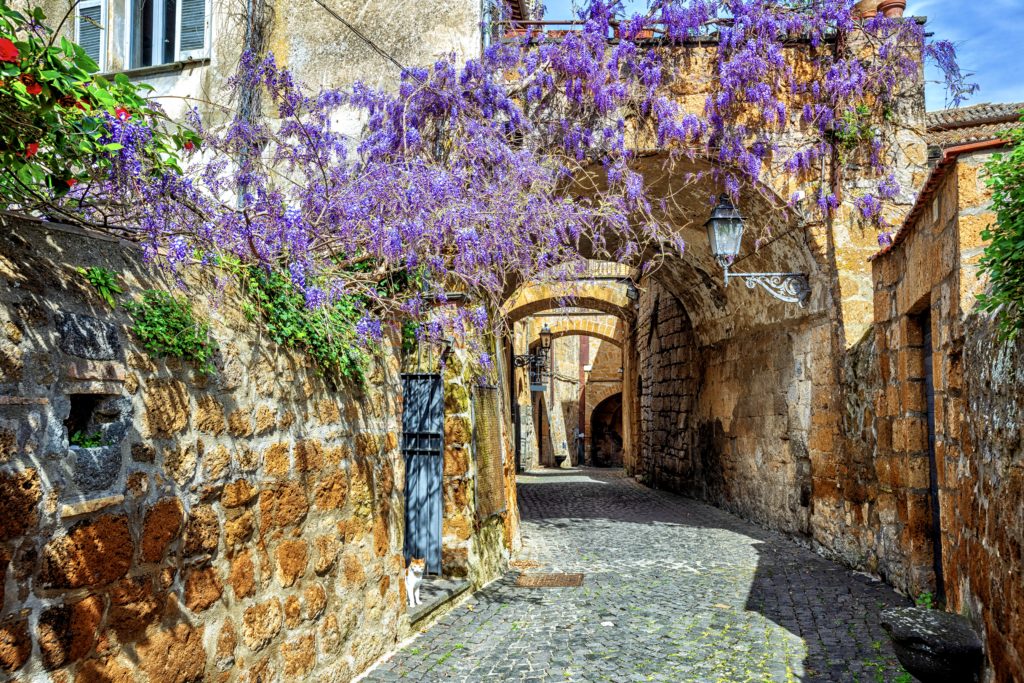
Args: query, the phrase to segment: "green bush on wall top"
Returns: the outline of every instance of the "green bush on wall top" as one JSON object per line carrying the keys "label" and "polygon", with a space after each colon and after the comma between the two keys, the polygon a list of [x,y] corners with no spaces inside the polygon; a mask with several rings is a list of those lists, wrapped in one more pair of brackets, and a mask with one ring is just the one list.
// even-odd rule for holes
{"label": "green bush on wall top", "polygon": [[211,374],[214,370],[212,359],[217,347],[210,336],[208,324],[197,320],[190,304],[184,296],[176,297],[169,293],[156,290],[145,290],[140,301],[125,303],[126,308],[135,323],[131,329],[147,352],[157,357],[172,356],[195,362],[201,374]]}
{"label": "green bush on wall top", "polygon": [[980,262],[980,274],[990,276],[991,289],[979,298],[979,306],[983,310],[997,313],[1002,336],[1007,339],[1015,338],[1024,327],[1024,129],[1019,129],[1007,135],[1013,146],[1009,153],[996,155],[987,167],[989,174],[988,184],[993,192],[993,209],[997,215],[997,223],[982,233],[982,238],[990,241]]}

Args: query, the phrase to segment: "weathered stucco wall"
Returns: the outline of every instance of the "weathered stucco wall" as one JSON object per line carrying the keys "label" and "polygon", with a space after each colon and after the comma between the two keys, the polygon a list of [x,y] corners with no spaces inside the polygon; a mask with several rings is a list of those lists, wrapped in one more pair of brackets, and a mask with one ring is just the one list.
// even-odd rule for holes
{"label": "weathered stucco wall", "polygon": [[[397,357],[386,348],[363,391],[332,389],[318,377],[305,357],[273,345],[240,311],[237,292],[192,278],[190,297],[201,316],[208,316],[218,347],[215,374],[205,377],[187,362],[151,359],[133,340],[123,306],[111,311],[74,269],[96,265],[116,273],[130,298],[144,288],[172,289],[171,278],[142,263],[133,247],[43,224],[17,225],[5,217],[0,240],[0,680],[150,681],[349,680],[408,633],[403,579],[404,467],[399,445],[401,398]],[[514,514],[475,525],[469,496],[446,524],[447,540],[464,553],[456,564],[477,582],[486,582],[504,569],[515,528]],[[108,446],[83,450],[70,449],[65,422],[92,408],[88,426],[101,431]],[[468,449],[445,464],[454,490],[473,490]]]}
{"label": "weathered stucco wall", "polygon": [[[396,90],[401,69],[377,53],[334,17],[312,2],[305,6],[269,1],[213,0],[209,4],[208,43],[211,47],[208,58],[137,71],[137,78],[151,84],[171,116],[181,116],[188,106],[198,106],[201,112],[216,121],[224,115],[219,107],[229,104],[228,80],[234,73],[245,47],[249,11],[266,48],[274,54],[278,64],[292,69],[300,81],[314,88],[350,86],[358,80],[371,86]],[[338,0],[329,6],[402,64],[413,66],[432,65],[440,55],[455,54],[461,62],[478,55],[481,48],[481,4],[475,0],[441,0],[430,3],[381,3],[358,0]],[[126,0],[104,0],[108,20],[104,37],[108,59],[102,71],[120,71],[126,69]],[[67,13],[72,4],[67,0],[43,0],[41,4],[54,25]],[[359,121],[353,117],[343,125],[357,133]],[[73,40],[73,22],[67,22],[65,35]]]}

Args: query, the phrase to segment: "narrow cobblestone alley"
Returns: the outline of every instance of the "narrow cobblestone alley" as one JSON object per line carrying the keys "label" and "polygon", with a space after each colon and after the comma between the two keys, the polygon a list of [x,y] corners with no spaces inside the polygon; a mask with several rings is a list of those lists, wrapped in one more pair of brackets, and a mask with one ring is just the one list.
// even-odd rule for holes
{"label": "narrow cobblestone alley", "polygon": [[827,561],[786,538],[743,521],[724,511],[674,494],[647,489],[615,470],[583,469],[567,472],[534,472],[519,477],[524,545],[518,564],[524,572],[581,572],[586,574],[582,588],[516,588],[516,571],[476,594],[371,673],[366,680],[463,681],[804,681],[900,681],[902,672],[878,623],[879,610],[907,602],[890,588]]}

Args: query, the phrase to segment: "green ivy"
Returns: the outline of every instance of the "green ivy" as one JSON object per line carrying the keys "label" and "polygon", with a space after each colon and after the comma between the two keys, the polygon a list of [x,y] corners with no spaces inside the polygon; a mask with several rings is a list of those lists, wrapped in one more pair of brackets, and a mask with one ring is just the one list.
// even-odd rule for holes
{"label": "green ivy", "polygon": [[997,313],[1001,336],[1005,339],[1014,339],[1024,327],[1024,129],[1019,129],[1008,134],[1013,149],[1007,154],[995,155],[987,167],[989,174],[987,183],[993,193],[992,205],[997,217],[996,223],[982,232],[982,238],[989,241],[980,263],[980,274],[989,276],[991,285],[989,291],[978,299],[981,310]]}
{"label": "green ivy", "polygon": [[108,445],[104,440],[102,436],[99,432],[88,434],[82,431],[76,431],[70,435],[69,440],[70,445],[82,448],[94,448]]}
{"label": "green ivy", "polygon": [[877,137],[878,133],[872,123],[872,111],[865,105],[859,105],[856,107],[845,111],[834,127],[834,138],[843,156],[847,155],[860,148],[862,144]]}
{"label": "green ivy", "polygon": [[196,319],[190,303],[185,297],[176,297],[166,292],[155,290],[147,290],[142,293],[142,301],[125,303],[125,307],[135,322],[131,330],[147,351],[157,357],[172,356],[195,362],[201,374],[210,374],[215,370],[212,361],[217,346],[210,336],[208,324]]}
{"label": "green ivy", "polygon": [[317,309],[309,308],[302,293],[292,283],[288,276],[276,271],[269,272],[258,268],[244,272],[241,279],[253,303],[245,310],[251,320],[259,313],[265,322],[270,337],[278,344],[303,351],[311,357],[321,375],[336,385],[346,381],[361,385],[365,380],[365,369],[369,359],[358,342],[355,324],[363,316],[357,298],[345,297],[334,303]]}
{"label": "green ivy", "polygon": [[102,299],[112,308],[116,308],[116,303],[115,296],[123,293],[122,289],[117,282],[116,275],[112,272],[101,267],[90,267],[88,268],[77,268],[77,272],[84,276],[87,281],[92,285]]}

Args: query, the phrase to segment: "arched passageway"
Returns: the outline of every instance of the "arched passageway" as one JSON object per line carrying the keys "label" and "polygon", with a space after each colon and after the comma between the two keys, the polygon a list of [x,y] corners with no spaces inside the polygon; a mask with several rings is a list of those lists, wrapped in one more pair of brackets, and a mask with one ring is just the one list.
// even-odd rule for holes
{"label": "arched passageway", "polygon": [[590,431],[591,435],[590,448],[592,465],[599,467],[621,467],[623,463],[623,444],[622,393],[618,392],[601,401],[593,410],[590,417]]}

